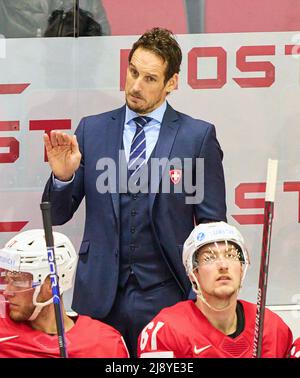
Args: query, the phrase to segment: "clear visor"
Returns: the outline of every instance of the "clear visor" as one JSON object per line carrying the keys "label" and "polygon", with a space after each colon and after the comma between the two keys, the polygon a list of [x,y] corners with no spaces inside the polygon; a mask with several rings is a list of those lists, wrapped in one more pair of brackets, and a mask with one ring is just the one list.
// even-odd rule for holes
{"label": "clear visor", "polygon": [[8,270],[0,268],[0,293],[9,294],[9,293],[20,292],[22,291],[31,289],[37,286],[37,285],[33,280],[33,276],[31,273],[23,272],[8,271]]}
{"label": "clear visor", "polygon": [[216,242],[208,244],[203,246],[194,254],[193,265],[194,269],[199,266],[214,264],[221,261],[225,261],[229,263],[239,262],[244,263],[244,257],[240,247],[234,243],[226,241],[222,241],[220,242]]}

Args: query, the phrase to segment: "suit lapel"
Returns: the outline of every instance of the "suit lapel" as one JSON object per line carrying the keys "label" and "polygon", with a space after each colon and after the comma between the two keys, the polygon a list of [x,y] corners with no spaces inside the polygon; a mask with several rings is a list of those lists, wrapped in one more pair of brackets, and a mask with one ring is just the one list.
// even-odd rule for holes
{"label": "suit lapel", "polygon": [[118,225],[119,225],[119,171],[119,151],[121,150],[122,144],[123,131],[125,119],[125,105],[121,108],[116,110],[113,114],[108,122],[107,126],[106,145],[106,157],[111,159],[115,162],[116,170],[116,188],[110,188],[111,197],[112,197],[113,206]]}
{"label": "suit lapel", "polygon": [[[169,159],[170,153],[176,137],[180,125],[178,121],[178,116],[174,109],[168,104],[165,114],[163,118],[159,135],[155,151],[153,158],[162,159],[160,158],[165,158]],[[151,191],[149,195],[149,201],[150,213],[151,215],[156,194],[159,188],[159,185],[163,175],[166,168],[165,166],[164,169],[160,170],[159,175],[152,175],[155,177],[151,177]]]}

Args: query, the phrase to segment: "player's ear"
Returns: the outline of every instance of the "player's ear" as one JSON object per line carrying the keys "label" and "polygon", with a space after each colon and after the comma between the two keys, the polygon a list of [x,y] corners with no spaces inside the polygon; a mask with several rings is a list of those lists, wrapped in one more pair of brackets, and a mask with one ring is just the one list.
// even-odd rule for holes
{"label": "player's ear", "polygon": [[191,275],[189,275],[189,278],[193,288],[197,290],[198,289],[197,284],[194,277]]}
{"label": "player's ear", "polygon": [[176,90],[176,88],[178,84],[178,78],[179,76],[176,72],[168,81],[166,84],[166,89],[168,93],[171,93],[175,88]]}
{"label": "player's ear", "polygon": [[51,298],[52,296],[52,292],[50,276],[47,276],[43,283],[42,284],[37,299],[38,302],[44,302]]}
{"label": "player's ear", "polygon": [[45,280],[44,279],[43,288],[47,294],[52,294],[51,281],[50,276],[47,276]]}

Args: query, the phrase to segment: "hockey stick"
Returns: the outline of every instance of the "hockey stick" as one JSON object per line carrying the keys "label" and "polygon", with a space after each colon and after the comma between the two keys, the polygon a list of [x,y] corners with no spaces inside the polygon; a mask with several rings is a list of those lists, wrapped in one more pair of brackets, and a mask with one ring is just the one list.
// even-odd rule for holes
{"label": "hockey stick", "polygon": [[50,275],[52,291],[55,314],[56,324],[58,337],[58,341],[60,353],[60,357],[64,358],[68,358],[67,352],[64,331],[64,325],[62,316],[62,312],[60,295],[55,255],[54,246],[54,242],[52,229],[51,208],[51,202],[42,202],[40,206],[42,213],[44,230],[47,249],[48,260],[50,268]]}
{"label": "hockey stick", "polygon": [[261,255],[260,270],[258,290],[257,305],[254,336],[253,353],[252,358],[261,358],[262,346],[264,322],[264,318],[265,310],[267,287],[268,273],[270,252],[271,238],[273,215],[277,173],[278,160],[273,160],[269,159],[268,164],[267,179],[265,200],[264,217],[264,222]]}

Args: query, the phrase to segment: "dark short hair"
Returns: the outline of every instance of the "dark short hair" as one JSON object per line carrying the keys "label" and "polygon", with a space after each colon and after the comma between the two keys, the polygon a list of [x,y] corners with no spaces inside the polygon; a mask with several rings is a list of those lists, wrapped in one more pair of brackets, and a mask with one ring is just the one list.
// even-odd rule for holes
{"label": "dark short hair", "polygon": [[134,52],[139,48],[142,48],[148,50],[161,57],[167,64],[165,75],[165,84],[175,73],[179,73],[180,69],[180,65],[182,60],[182,54],[181,49],[178,43],[175,38],[174,34],[169,30],[162,28],[155,27],[155,28],[145,32],[133,45],[128,58],[130,64]]}

